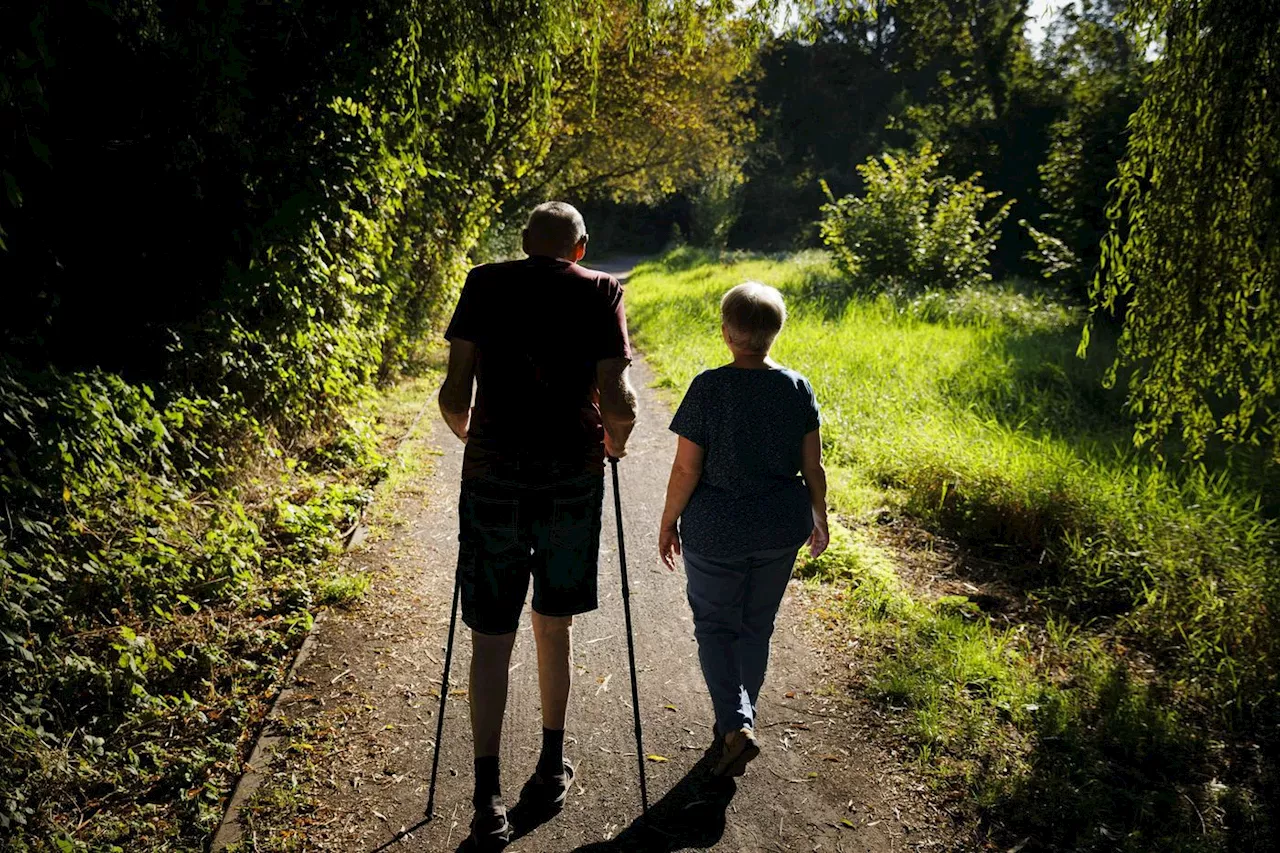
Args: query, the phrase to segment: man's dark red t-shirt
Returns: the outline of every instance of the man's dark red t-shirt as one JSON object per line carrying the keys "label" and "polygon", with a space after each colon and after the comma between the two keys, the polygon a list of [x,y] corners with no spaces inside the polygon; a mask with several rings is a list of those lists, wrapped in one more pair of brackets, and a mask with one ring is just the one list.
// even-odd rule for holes
{"label": "man's dark red t-shirt", "polygon": [[541,463],[564,470],[604,471],[603,426],[595,394],[596,362],[612,358],[631,358],[621,286],[614,277],[562,260],[536,256],[518,261],[483,265],[470,270],[445,338],[467,340],[477,347],[476,375],[477,393],[464,457],[463,476],[468,478],[490,473],[502,462]]}

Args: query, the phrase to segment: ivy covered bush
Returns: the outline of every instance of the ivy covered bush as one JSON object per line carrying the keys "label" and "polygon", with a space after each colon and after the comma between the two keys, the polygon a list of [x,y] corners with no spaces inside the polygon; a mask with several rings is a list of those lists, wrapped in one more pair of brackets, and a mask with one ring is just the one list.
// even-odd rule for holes
{"label": "ivy covered bush", "polygon": [[935,288],[948,289],[991,282],[990,258],[1013,202],[1009,201],[988,213],[988,209],[1001,193],[989,192],[977,183],[979,173],[965,180],[937,174],[942,155],[926,142],[915,152],[899,155],[887,154],[869,159],[856,168],[864,184],[864,191],[837,199],[823,182],[828,201],[823,207],[818,231],[847,279],[856,289],[913,293]]}
{"label": "ivy covered bush", "polygon": [[340,547],[333,530],[357,519],[378,466],[367,436],[357,433],[358,457],[340,473],[297,457],[240,407],[204,398],[174,396],[161,404],[149,385],[134,385],[103,371],[23,373],[11,360],[0,363],[3,454],[0,491],[5,507],[5,529],[0,535],[0,678],[3,682],[0,828],[18,850],[75,840],[94,849],[128,848],[141,839],[195,843],[219,816],[224,787],[233,777],[241,734],[260,716],[289,650],[311,622],[312,591],[324,561]]}

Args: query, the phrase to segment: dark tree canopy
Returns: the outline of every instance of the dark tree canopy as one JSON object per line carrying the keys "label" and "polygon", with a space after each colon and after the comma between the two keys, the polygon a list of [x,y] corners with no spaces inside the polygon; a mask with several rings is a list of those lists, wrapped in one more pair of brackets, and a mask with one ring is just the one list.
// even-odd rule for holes
{"label": "dark tree canopy", "polygon": [[[837,196],[861,189],[856,167],[869,157],[930,142],[943,153],[942,168],[955,177],[981,172],[984,184],[1019,202],[1019,216],[1036,218],[1048,209],[1041,199],[1039,170],[1050,144],[1050,126],[1059,117],[1063,98],[1052,69],[1036,61],[1025,31],[1027,0],[943,2],[939,0],[898,0],[892,3],[857,4],[857,15],[843,7],[826,9],[801,31],[778,38],[766,51],[758,90],[760,139],[747,163],[744,211],[731,236],[733,246],[774,249],[816,244],[815,213],[824,198],[818,181],[825,181]],[[1029,247],[1020,227],[1008,222],[995,260],[999,272],[1030,271],[1022,257]]]}
{"label": "dark tree canopy", "polygon": [[1129,118],[1141,102],[1146,63],[1135,28],[1123,22],[1124,0],[1083,0],[1067,7],[1048,28],[1044,59],[1061,85],[1063,104],[1059,117],[1051,126],[1049,150],[1040,168],[1043,228],[1064,243],[1070,255],[1068,268],[1062,270],[1062,283],[1075,298],[1084,298],[1098,265],[1101,239],[1110,226],[1105,210],[1112,195],[1111,188],[1127,146]]}

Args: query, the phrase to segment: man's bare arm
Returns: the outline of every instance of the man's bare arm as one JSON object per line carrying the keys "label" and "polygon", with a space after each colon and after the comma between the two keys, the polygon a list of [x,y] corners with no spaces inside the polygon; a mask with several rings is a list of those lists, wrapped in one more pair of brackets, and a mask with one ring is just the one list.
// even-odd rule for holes
{"label": "man's bare arm", "polygon": [[454,338],[451,342],[447,374],[438,397],[439,406],[445,422],[457,437],[466,442],[469,432],[472,397],[472,388],[475,370],[476,348],[473,342]]}
{"label": "man's bare arm", "polygon": [[629,381],[628,368],[631,360],[624,358],[611,358],[598,361],[596,378],[602,420],[605,428],[606,454],[619,459],[625,454],[625,446],[636,419],[637,401],[635,392]]}

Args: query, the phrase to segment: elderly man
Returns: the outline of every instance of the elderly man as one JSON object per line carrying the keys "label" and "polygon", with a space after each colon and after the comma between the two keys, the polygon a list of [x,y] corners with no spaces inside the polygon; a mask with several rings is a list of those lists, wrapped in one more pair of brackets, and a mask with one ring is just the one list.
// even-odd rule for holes
{"label": "elderly man", "polygon": [[[626,376],[630,356],[621,285],[613,277],[578,266],[589,240],[581,214],[569,204],[549,201],[533,210],[523,234],[524,260],[479,266],[470,272],[446,335],[450,343],[448,373],[438,398],[442,414],[452,431],[465,443],[460,504],[459,573],[463,620],[473,630],[470,701],[475,760],[473,843],[480,850],[501,849],[511,835],[499,783],[499,747],[507,695],[509,662],[529,581],[533,581],[532,624],[536,642],[543,728],[542,749],[535,771],[522,792],[522,800],[546,812],[562,809],[575,772],[563,755],[564,731],[571,674],[571,627],[573,616],[597,607],[597,569],[605,457],[622,457],[635,417],[635,396]],[[473,378],[477,397],[472,409]]]}

